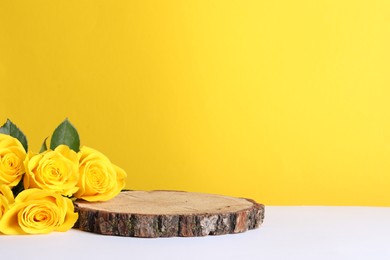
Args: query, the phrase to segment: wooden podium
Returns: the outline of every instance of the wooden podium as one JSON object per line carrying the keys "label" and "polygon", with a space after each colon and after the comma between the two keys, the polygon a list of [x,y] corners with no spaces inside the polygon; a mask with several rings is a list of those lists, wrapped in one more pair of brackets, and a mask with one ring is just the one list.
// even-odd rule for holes
{"label": "wooden podium", "polygon": [[171,237],[175,236],[184,237],[230,234],[242,232],[259,227],[262,223],[264,218],[264,205],[257,203],[251,199],[239,198],[210,194],[176,191],[123,191],[115,198],[106,202],[88,202],[80,200],[75,201],[75,207],[80,216],[74,228],[103,235],[153,238],[158,237]]}

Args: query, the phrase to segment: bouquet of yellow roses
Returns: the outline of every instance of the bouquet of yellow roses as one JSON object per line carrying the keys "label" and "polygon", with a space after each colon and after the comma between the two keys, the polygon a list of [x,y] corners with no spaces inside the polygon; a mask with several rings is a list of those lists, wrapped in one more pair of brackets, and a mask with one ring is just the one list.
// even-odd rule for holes
{"label": "bouquet of yellow roses", "polygon": [[67,231],[76,223],[78,215],[74,210],[72,199],[80,199],[91,201],[106,201],[115,197],[125,186],[126,172],[114,164],[103,154],[96,150],[86,146],[80,147],[80,139],[77,131],[67,118],[54,131],[51,137],[49,148],[45,139],[39,153],[33,153],[28,150],[27,139],[21,130],[9,120],[0,128],[0,234],[40,234],[55,231]]}

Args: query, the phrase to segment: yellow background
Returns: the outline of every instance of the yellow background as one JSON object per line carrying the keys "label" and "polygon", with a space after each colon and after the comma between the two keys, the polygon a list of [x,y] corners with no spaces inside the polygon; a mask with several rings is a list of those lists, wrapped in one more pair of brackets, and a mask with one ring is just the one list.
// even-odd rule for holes
{"label": "yellow background", "polygon": [[149,1],[145,0],[99,1],[95,0],[59,1],[21,1],[1,0],[0,6],[0,121],[13,120],[27,135],[32,150],[38,151],[43,139],[67,116],[79,130],[82,143],[102,151],[114,162],[126,170],[129,175],[127,189],[173,189],[225,194],[252,198],[269,205],[390,205],[390,1],[289,0],[271,1],[259,0]]}

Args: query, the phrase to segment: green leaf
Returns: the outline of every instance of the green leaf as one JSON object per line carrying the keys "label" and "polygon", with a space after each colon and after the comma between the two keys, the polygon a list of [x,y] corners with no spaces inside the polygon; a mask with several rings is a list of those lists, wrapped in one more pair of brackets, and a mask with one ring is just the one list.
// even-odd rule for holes
{"label": "green leaf", "polygon": [[26,136],[24,134],[11,120],[7,119],[6,123],[2,126],[0,128],[0,133],[6,134],[18,139],[23,146],[26,152],[28,151],[28,144]]}
{"label": "green leaf", "polygon": [[58,146],[62,144],[66,145],[70,148],[76,152],[79,152],[80,148],[80,142],[79,135],[76,129],[70,122],[67,118],[54,130],[50,143],[50,148],[53,150]]}
{"label": "green leaf", "polygon": [[47,145],[47,141],[48,137],[47,136],[44,140],[44,142],[42,144],[40,151],[40,153],[44,152],[44,151],[48,150]]}

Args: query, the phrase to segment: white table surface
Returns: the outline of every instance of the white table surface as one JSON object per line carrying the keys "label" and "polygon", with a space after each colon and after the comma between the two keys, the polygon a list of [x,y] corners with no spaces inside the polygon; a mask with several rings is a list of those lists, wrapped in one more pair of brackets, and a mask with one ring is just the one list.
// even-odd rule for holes
{"label": "white table surface", "polygon": [[53,233],[46,235],[20,236],[8,236],[0,235],[0,255],[2,260],[21,259],[52,259],[56,260],[93,259],[103,259],[107,260],[122,259],[222,259],[306,259],[315,260],[324,259],[328,260],[341,259],[390,259],[390,208],[372,207],[315,207],[311,206],[293,207],[266,206],[265,221],[261,227],[241,234],[188,238],[163,238],[151,239],[105,236],[74,230],[63,233]]}

